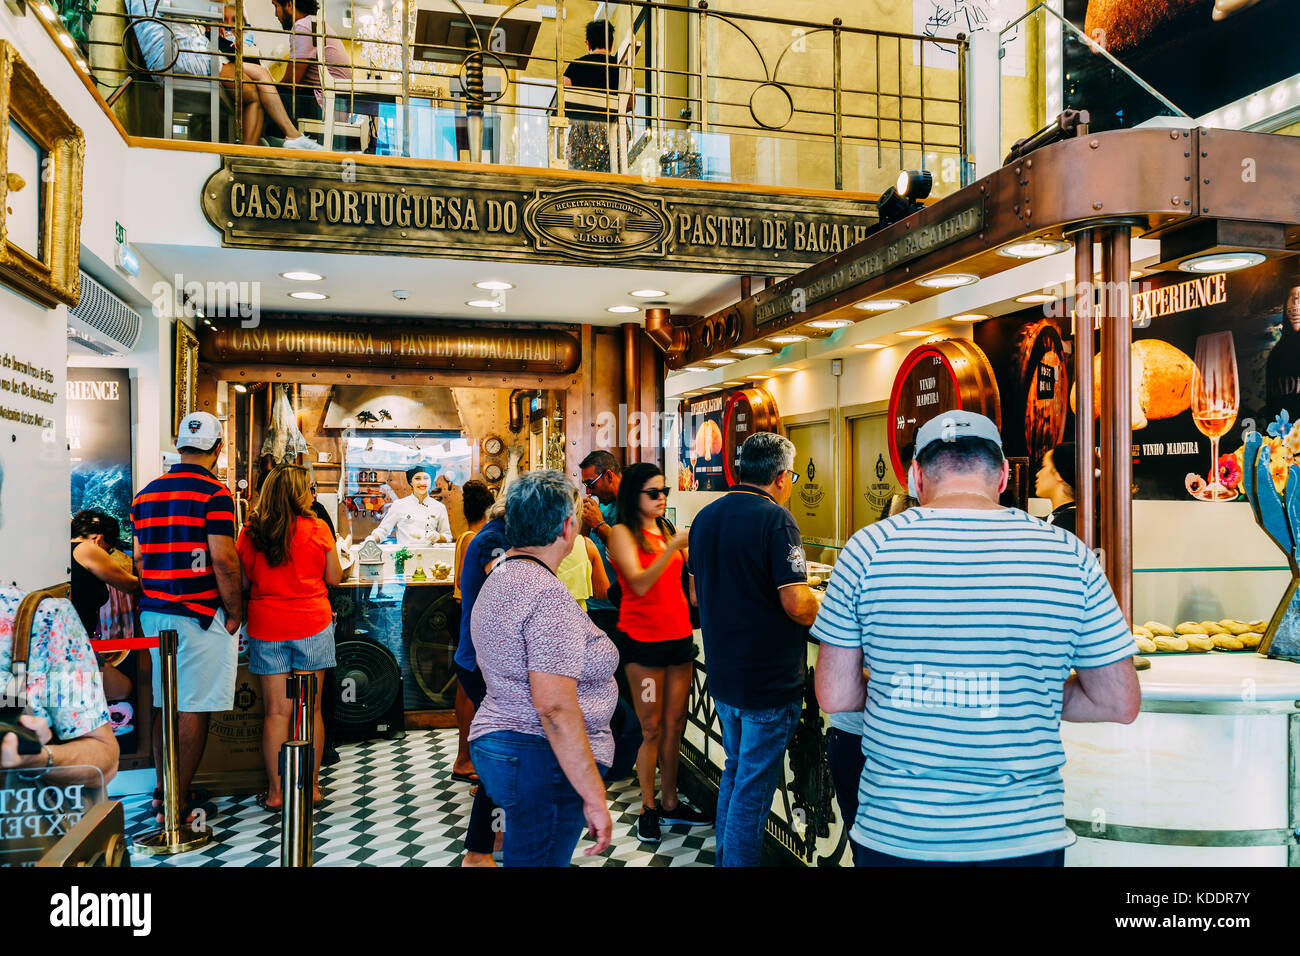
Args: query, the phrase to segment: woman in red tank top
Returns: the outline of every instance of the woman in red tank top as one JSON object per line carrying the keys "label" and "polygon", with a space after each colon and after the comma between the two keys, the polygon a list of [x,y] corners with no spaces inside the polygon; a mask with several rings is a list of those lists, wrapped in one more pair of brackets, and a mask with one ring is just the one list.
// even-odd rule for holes
{"label": "woman in red tank top", "polygon": [[[688,540],[687,531],[673,533],[664,517],[668,495],[662,471],[651,463],[637,463],[624,470],[619,490],[617,522],[609,538],[609,553],[623,591],[619,611],[620,653],[642,730],[643,742],[637,757],[637,770],[643,805],[636,836],[643,842],[659,842],[661,824],[708,825],[713,819],[680,799],[677,789],[678,762],[696,651],[682,576]],[[656,805],[655,791],[656,766],[660,773],[663,800]]]}

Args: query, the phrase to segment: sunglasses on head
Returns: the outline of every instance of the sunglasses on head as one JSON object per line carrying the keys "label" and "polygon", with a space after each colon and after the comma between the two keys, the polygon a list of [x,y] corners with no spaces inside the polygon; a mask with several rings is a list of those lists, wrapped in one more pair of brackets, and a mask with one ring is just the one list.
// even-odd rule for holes
{"label": "sunglasses on head", "polygon": [[652,501],[657,501],[660,497],[667,498],[669,494],[669,489],[665,488],[651,488],[649,489],[643,489],[641,493],[650,497]]}
{"label": "sunglasses on head", "polygon": [[607,470],[603,470],[593,478],[589,479],[582,479],[582,483],[589,492],[594,486],[603,477],[607,474]]}

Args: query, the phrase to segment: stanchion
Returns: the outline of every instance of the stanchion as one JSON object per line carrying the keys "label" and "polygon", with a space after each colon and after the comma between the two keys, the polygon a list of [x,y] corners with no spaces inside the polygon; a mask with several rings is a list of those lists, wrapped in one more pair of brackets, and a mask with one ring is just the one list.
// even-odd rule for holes
{"label": "stanchion", "polygon": [[281,865],[285,867],[310,867],[312,863],[312,810],[314,754],[312,744],[305,741],[287,741],[282,745],[280,753],[280,770],[283,795]]}
{"label": "stanchion", "polygon": [[289,740],[314,743],[314,730],[312,718],[316,707],[317,681],[315,674],[291,674],[287,681],[287,696],[294,701],[289,732]]}
{"label": "stanchion", "polygon": [[159,635],[159,653],[162,696],[161,705],[161,725],[163,772],[162,801],[164,824],[162,829],[148,832],[135,840],[134,845],[137,851],[150,855],[172,855],[196,849],[210,841],[211,833],[206,829],[194,829],[181,819],[181,795],[178,784],[177,700],[177,662],[178,636],[176,630],[162,630]]}

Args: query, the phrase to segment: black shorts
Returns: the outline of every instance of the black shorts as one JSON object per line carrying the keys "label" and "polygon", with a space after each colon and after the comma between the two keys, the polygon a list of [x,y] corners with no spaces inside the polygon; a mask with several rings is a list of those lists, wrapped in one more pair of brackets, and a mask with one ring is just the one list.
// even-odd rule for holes
{"label": "black shorts", "polygon": [[620,660],[623,665],[634,664],[645,667],[663,667],[674,666],[693,662],[696,657],[696,646],[692,635],[676,640],[649,642],[635,640],[620,632],[617,644],[620,654]]}

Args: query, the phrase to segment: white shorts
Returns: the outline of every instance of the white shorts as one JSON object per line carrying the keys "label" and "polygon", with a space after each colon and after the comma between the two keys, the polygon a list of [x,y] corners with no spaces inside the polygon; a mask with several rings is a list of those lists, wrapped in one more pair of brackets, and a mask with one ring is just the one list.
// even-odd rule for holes
{"label": "white shorts", "polygon": [[[199,620],[190,616],[141,611],[141,623],[147,636],[156,636],[163,630],[175,630],[178,635],[177,668],[177,711],[190,713],[219,712],[233,710],[238,661],[238,636],[226,632],[224,611],[219,609],[206,631]],[[153,647],[150,651],[153,668],[152,686],[154,707],[162,707],[162,675],[159,650]]]}

